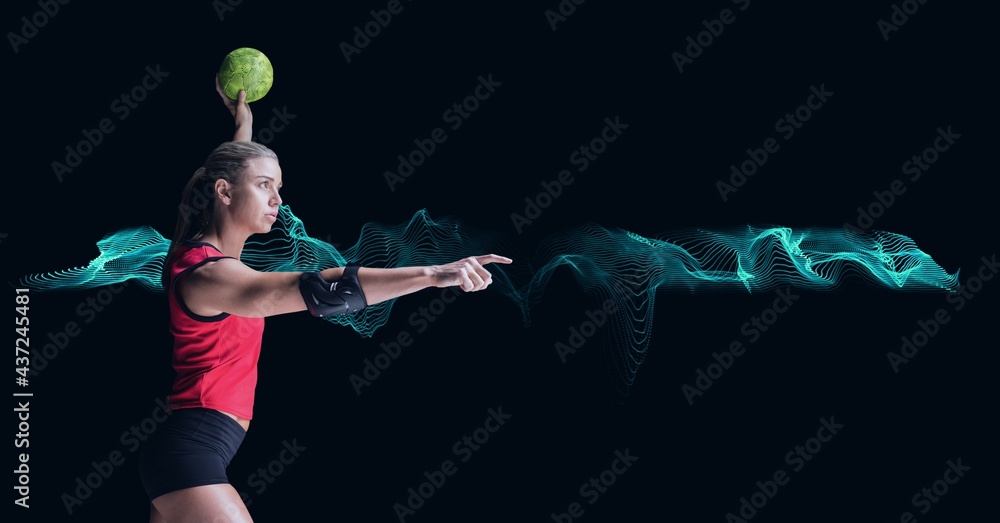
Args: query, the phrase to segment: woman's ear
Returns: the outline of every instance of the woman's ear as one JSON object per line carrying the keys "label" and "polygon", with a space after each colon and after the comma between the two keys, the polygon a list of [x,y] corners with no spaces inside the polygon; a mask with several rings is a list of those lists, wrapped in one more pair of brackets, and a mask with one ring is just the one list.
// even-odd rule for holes
{"label": "woman's ear", "polygon": [[235,186],[225,180],[220,178],[214,183],[214,191],[217,199],[223,204],[228,205],[232,203],[232,196]]}

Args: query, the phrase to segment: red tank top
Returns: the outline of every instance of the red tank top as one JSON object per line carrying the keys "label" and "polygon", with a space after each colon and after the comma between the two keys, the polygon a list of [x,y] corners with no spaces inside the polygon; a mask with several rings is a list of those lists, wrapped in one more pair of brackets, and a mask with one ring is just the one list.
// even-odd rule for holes
{"label": "red tank top", "polygon": [[168,297],[170,317],[169,329],[174,338],[173,366],[177,374],[168,401],[175,409],[204,407],[234,414],[242,418],[251,419],[257,376],[257,367],[261,346],[264,318],[245,318],[224,313],[209,317],[197,315],[188,309],[181,299],[179,290],[185,281],[184,276],[206,263],[224,258],[231,258],[209,243],[186,240],[178,247],[170,267]]}

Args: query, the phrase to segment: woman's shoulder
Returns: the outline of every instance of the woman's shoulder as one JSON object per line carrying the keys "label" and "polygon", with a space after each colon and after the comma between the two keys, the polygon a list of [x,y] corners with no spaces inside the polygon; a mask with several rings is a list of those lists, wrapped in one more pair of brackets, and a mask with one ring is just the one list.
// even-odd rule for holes
{"label": "woman's shoulder", "polygon": [[210,243],[193,240],[182,240],[178,247],[176,255],[173,258],[172,267],[174,271],[181,271],[188,268],[193,265],[198,264],[211,259],[225,258],[229,257],[220,250]]}

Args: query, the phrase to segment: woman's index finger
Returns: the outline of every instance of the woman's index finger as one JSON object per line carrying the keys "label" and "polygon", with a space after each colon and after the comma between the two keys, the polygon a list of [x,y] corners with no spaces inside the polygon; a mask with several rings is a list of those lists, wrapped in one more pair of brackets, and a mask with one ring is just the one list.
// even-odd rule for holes
{"label": "woman's index finger", "polygon": [[498,263],[509,264],[513,262],[513,260],[507,257],[493,254],[489,254],[487,255],[483,255],[475,257],[479,263],[484,265],[490,263]]}

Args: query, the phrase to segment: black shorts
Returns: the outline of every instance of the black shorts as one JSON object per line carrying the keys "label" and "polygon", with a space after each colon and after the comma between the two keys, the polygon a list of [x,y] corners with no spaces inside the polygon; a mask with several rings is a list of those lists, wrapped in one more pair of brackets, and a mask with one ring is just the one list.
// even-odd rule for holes
{"label": "black shorts", "polygon": [[225,470],[245,437],[245,431],[234,419],[218,411],[204,408],[185,408],[172,411],[168,417],[144,444],[139,457],[139,469],[141,480],[150,500],[172,491],[204,485],[229,483]]}

